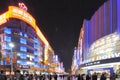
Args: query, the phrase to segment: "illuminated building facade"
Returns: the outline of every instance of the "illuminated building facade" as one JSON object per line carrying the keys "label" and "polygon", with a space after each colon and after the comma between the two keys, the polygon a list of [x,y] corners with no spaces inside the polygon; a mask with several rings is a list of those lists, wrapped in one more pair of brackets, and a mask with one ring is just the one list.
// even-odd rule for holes
{"label": "illuminated building facade", "polygon": [[[41,71],[48,67],[48,65],[51,66],[50,64],[54,62],[53,61],[54,51],[53,50],[44,36],[37,25],[35,19],[27,12],[27,8],[22,2],[22,7],[21,8],[19,4],[19,7],[13,6],[9,6],[9,10],[4,13],[0,15],[0,41],[1,59],[1,65],[8,66],[10,66],[12,63],[13,61],[14,67],[13,65],[14,70],[16,69],[20,69],[22,71],[27,70],[28,72]],[[9,45],[9,43],[12,43],[16,46],[12,48]],[[6,67],[7,70],[10,71],[9,68]],[[12,59],[10,58],[13,57]],[[24,5],[24,8],[23,6]]]}
{"label": "illuminated building facade", "polygon": [[[83,73],[89,73],[98,72],[100,73],[105,72],[109,74],[113,74],[111,73],[116,72],[116,68],[117,69],[119,64],[120,64],[119,60],[120,58],[120,39],[120,5],[120,0],[107,0],[94,14],[91,18],[90,20],[84,20],[82,30],[84,33],[82,34],[83,38],[79,37],[78,48],[78,53],[81,54],[79,58],[80,58],[80,65],[78,64],[80,68]],[[82,42],[82,46],[81,44]]]}

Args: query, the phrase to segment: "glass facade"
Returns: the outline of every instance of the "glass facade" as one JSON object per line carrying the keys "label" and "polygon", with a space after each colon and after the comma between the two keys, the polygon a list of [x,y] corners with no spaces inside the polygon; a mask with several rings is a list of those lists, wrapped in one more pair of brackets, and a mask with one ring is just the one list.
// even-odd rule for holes
{"label": "glass facade", "polygon": [[119,33],[119,25],[117,24],[119,24],[118,20],[119,22],[118,18],[119,14],[118,13],[120,8],[117,3],[118,0],[109,0],[105,2],[94,14],[91,18],[90,20],[84,20],[83,27],[84,25],[83,29],[84,27],[84,34],[83,41],[84,39],[83,48],[84,49],[83,52],[84,52],[83,55],[84,60],[88,58],[90,54],[89,49],[92,44],[93,43],[97,40],[107,35],[111,34],[115,32]]}
{"label": "glass facade", "polygon": [[[40,66],[44,66],[40,64],[40,60],[43,60],[44,50],[44,45],[36,35],[35,31],[30,26],[23,22],[19,20],[15,19],[11,19],[10,22],[11,23],[6,23],[5,26],[7,27],[5,27],[0,30],[1,32],[1,37],[3,37],[3,41],[2,39],[3,42],[1,42],[5,45],[1,45],[2,49],[2,53],[4,53],[4,57],[6,57],[0,62],[4,65],[10,65],[11,63],[11,61],[9,62],[8,63],[6,59],[8,58],[7,56],[8,54],[11,58],[11,46],[10,48],[9,43],[12,43],[16,46],[12,48],[12,54],[16,54],[15,56],[17,57],[16,61],[17,65],[22,65],[20,66],[27,65],[32,66],[40,68]],[[14,25],[12,25],[12,22],[14,22]]]}

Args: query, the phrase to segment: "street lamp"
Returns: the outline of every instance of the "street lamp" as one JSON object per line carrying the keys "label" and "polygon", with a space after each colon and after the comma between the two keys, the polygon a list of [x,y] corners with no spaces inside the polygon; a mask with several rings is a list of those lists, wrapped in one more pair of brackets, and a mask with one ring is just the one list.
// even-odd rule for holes
{"label": "street lamp", "polygon": [[[9,45],[11,49],[11,74],[14,72],[13,71],[13,60],[12,62],[13,54],[12,49],[14,46],[14,44],[13,43],[9,43]],[[12,74],[11,76],[11,80],[12,78]]]}

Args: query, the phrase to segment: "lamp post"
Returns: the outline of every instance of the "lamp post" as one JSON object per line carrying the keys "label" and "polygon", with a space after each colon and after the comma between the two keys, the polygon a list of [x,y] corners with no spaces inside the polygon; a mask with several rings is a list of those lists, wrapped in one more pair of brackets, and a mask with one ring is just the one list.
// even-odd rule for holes
{"label": "lamp post", "polygon": [[9,45],[11,49],[11,80],[14,80],[12,79],[13,67],[13,60],[12,62],[13,54],[12,49],[14,46],[14,44],[13,43],[9,43]]}

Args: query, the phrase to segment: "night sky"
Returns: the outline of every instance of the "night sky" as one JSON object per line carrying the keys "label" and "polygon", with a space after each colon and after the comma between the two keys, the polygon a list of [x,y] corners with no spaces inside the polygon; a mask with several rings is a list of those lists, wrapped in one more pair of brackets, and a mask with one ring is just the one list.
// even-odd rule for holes
{"label": "night sky", "polygon": [[41,30],[44,34],[47,39],[54,50],[56,55],[57,53],[59,57],[60,62],[61,61],[63,61],[64,65],[64,66],[66,69],[66,71],[70,70],[71,66],[73,53],[74,51],[74,47],[76,47],[78,42],[79,35],[81,26],[82,26],[83,19],[90,19],[91,17],[94,13],[99,7],[99,6],[103,4],[106,0],[0,0],[0,13],[1,13],[7,10],[7,6],[9,5],[11,1],[14,1],[16,3],[19,1],[24,1],[28,8],[28,12],[31,13],[36,20],[37,21],[37,25],[39,26]]}

